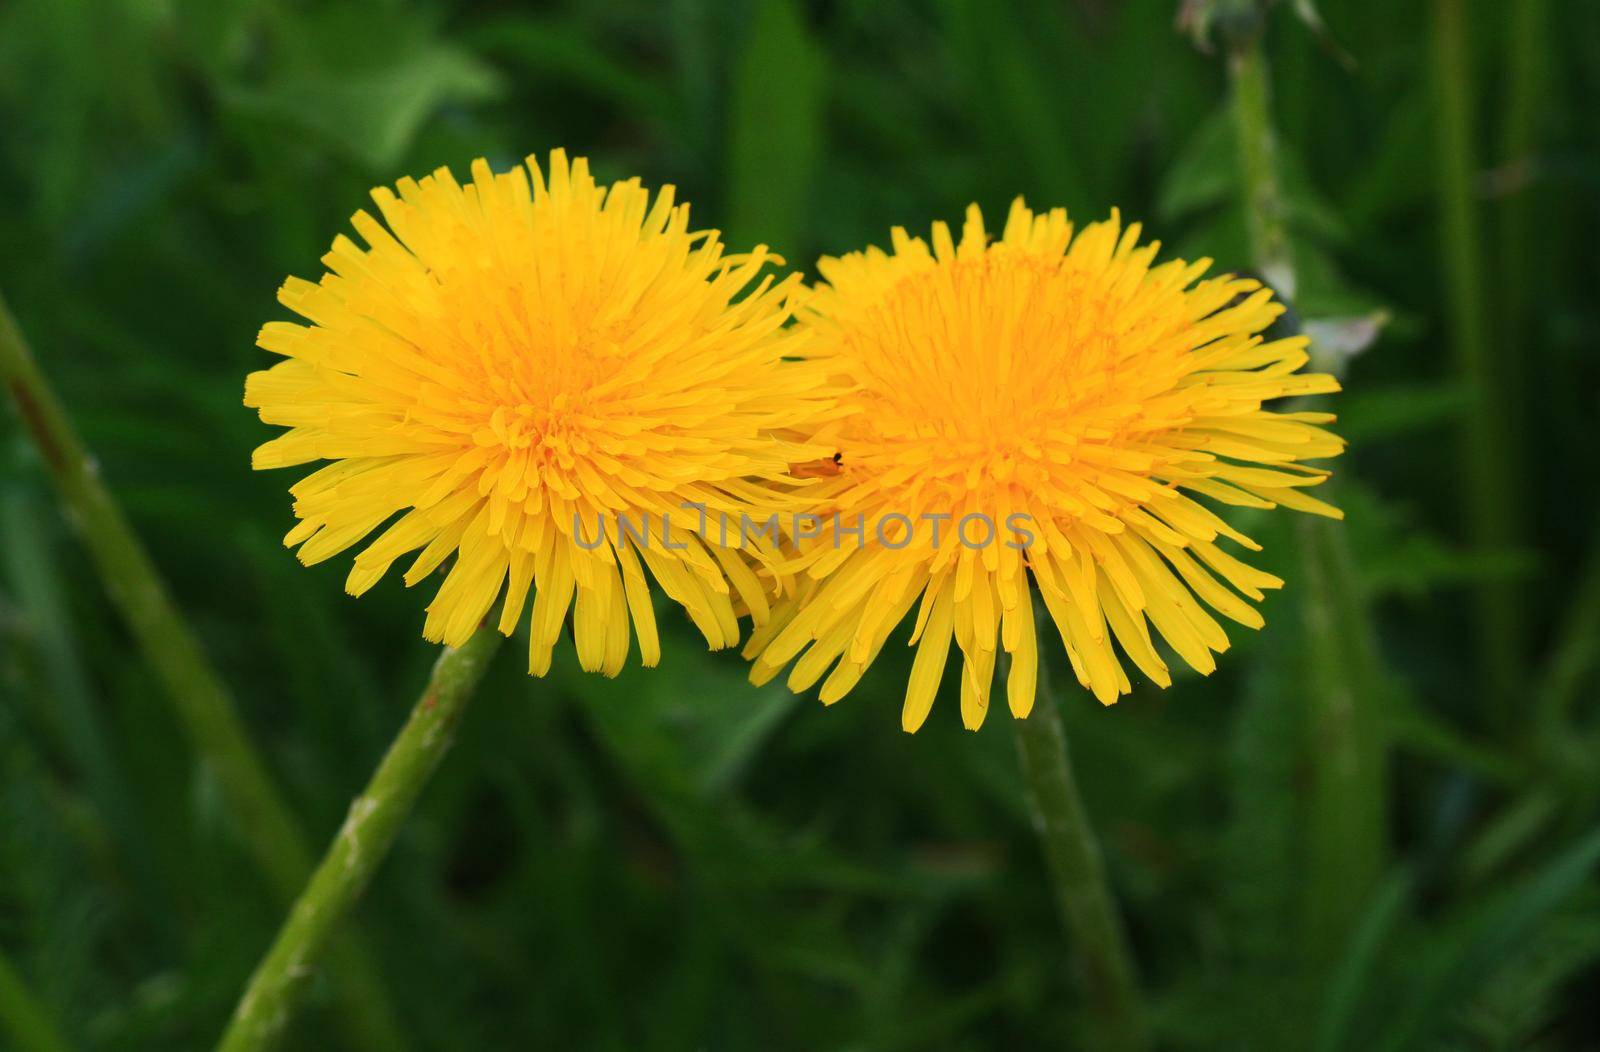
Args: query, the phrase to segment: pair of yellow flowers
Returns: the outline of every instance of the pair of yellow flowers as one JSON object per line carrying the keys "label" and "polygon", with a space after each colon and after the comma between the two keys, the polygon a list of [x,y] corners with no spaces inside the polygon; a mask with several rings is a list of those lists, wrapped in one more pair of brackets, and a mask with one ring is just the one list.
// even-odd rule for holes
{"label": "pair of yellow flowers", "polygon": [[338,236],[317,284],[290,278],[279,299],[309,323],[268,322],[258,344],[286,360],[247,378],[245,403],[286,431],[255,451],[257,469],[329,462],[291,487],[298,524],[285,539],[309,565],[361,543],[346,588],[359,595],[414,551],[404,582],[413,585],[455,556],[427,613],[425,637],[458,646],[499,606],[498,630],[510,635],[531,602],[530,672],[544,674],[567,614],[582,667],[616,675],[635,636],[645,666],[661,656],[648,573],[717,649],[739,641],[741,615],[756,624],[746,650],[759,683],[793,662],[788,684],[831,702],[847,694],[914,606],[916,653],[902,716],[908,731],[927,718],[953,639],[964,656],[960,707],[968,728],[983,722],[999,650],[1010,654],[1008,704],[1019,718],[1032,709],[1037,669],[1034,593],[1058,631],[1079,681],[1105,704],[1131,689],[1122,657],[1163,687],[1171,678],[1154,638],[1202,673],[1229,644],[1213,613],[1255,628],[1263,621],[1251,602],[1282,582],[1239,561],[1217,542],[1259,547],[1200,502],[1339,514],[1305,492],[1328,474],[1301,462],[1341,452],[1327,413],[1267,411],[1271,399],[1336,391],[1332,377],[1303,373],[1306,339],[1262,336],[1282,308],[1254,279],[1203,276],[1210,261],[1161,263],[1116,216],[1075,233],[1062,209],[1035,215],[1018,200],[993,240],[973,205],[958,240],[937,222],[930,243],[895,228],[889,253],[875,248],[819,261],[820,283],[762,273],[782,260],[765,249],[726,255],[715,231],[695,231],[669,186],[653,196],[635,179],[604,187],[560,150],[501,175],[480,159],[464,187],[446,170],[372,194],[384,223],[362,211],[352,221],[366,248]]}

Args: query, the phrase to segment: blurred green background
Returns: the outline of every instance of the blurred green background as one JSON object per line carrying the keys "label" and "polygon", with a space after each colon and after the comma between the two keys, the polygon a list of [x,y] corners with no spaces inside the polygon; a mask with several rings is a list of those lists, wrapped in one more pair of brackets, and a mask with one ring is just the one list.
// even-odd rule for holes
{"label": "blurred green background", "polygon": [[[1220,671],[1102,709],[1076,687],[1062,697],[1075,755],[1149,991],[1159,1046],[1172,1049],[1600,1049],[1600,562],[1596,558],[1600,188],[1600,5],[1576,0],[1433,0],[1428,3],[1344,3],[1276,5],[1264,40],[1297,280],[1293,307],[1347,378],[1335,406],[1353,451],[1336,466],[1346,525],[1308,530],[1283,514],[1245,520],[1288,589],[1269,598],[1263,633],[1238,632]],[[281,547],[294,473],[252,474],[248,452],[271,433],[240,405],[243,375],[270,360],[252,344],[284,275],[318,276],[318,257],[374,185],[485,155],[499,168],[558,145],[592,157],[598,176],[674,183],[736,245],[771,241],[798,267],[980,203],[996,217],[1015,194],[1093,220],[1116,205],[1177,253],[1249,267],[1224,55],[1237,11],[1192,40],[1212,5],[1148,0],[618,0],[550,5],[209,0],[0,0],[0,290],[230,688],[275,777],[317,846],[331,835],[424,681],[433,654],[419,634],[424,596],[390,579],[358,603],[343,595],[344,558],[305,570]],[[835,708],[747,684],[736,654],[709,654],[678,613],[664,617],[664,667],[610,681],[578,675],[569,651],[548,680],[529,680],[510,646],[471,708],[459,742],[358,913],[398,1046],[419,1049],[1000,1049],[1085,1046],[1084,1003],[1027,818],[1007,719],[966,734],[951,696],[915,738],[898,730],[907,656],[890,648],[854,695]],[[8,412],[0,421],[0,860],[0,1008],[24,985],[76,1048],[207,1048],[283,913],[57,505],[36,455]],[[348,1048],[333,977],[322,975],[290,1048]],[[1346,354],[1378,311],[1389,321],[1370,348]]]}

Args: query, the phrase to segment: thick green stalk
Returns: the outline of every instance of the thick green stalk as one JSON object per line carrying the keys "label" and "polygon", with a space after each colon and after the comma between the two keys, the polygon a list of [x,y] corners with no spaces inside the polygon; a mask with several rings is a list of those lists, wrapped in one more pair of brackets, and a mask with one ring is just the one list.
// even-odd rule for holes
{"label": "thick green stalk", "polygon": [[1258,31],[1234,42],[1227,57],[1231,86],[1231,110],[1235,129],[1242,198],[1252,263],[1283,297],[1292,297],[1295,293],[1293,262],[1284,215],[1286,206],[1279,187],[1276,135],[1271,121],[1269,74]]}
{"label": "thick green stalk", "polygon": [[1107,881],[1102,855],[1075,780],[1067,741],[1043,656],[1052,652],[1044,633],[1047,617],[1036,618],[1040,628],[1037,696],[1029,718],[1014,721],[1022,772],[1029,791],[1033,822],[1043,847],[1059,909],[1083,964],[1090,1011],[1100,1032],[1097,1047],[1113,1052],[1128,1052],[1148,1047],[1137,977],[1125,932]]}
{"label": "thick green stalk", "polygon": [[363,793],[352,802],[348,816],[254,974],[219,1045],[220,1052],[256,1052],[273,1047],[285,1033],[327,943],[360,896],[388,852],[427,781],[450,746],[465,707],[503,637],[492,627],[483,627],[459,649],[446,648],[437,661],[427,687]]}
{"label": "thick green stalk", "polygon": [[[1519,0],[1503,7],[1510,24],[1506,39],[1507,77],[1499,165],[1505,195],[1499,204],[1498,243],[1493,247],[1498,267],[1499,314],[1498,351],[1492,358],[1497,371],[1497,391],[1505,412],[1502,440],[1508,443],[1502,455],[1514,464],[1525,462],[1529,451],[1518,439],[1527,432],[1527,393],[1540,350],[1533,294],[1547,276],[1548,244],[1536,253],[1533,234],[1540,121],[1545,114],[1546,78],[1552,59],[1546,46],[1547,0]],[[1510,593],[1512,630],[1521,632],[1526,591],[1512,582],[1499,586],[1500,593]],[[1561,723],[1546,722],[1535,728],[1546,735],[1541,745],[1559,750],[1572,745]],[[1518,635],[1506,643],[1510,658],[1535,658],[1529,639]],[[1543,716],[1559,713],[1559,703],[1541,706]],[[1520,523],[1513,517],[1512,528],[1519,531],[1513,540],[1521,541]],[[1508,504],[1519,495],[1507,494],[1503,499]]]}
{"label": "thick green stalk", "polygon": [[4,1046],[22,1052],[69,1052],[70,1046],[61,1034],[51,1016],[39,1002],[20,974],[6,956],[0,951],[0,1033],[8,1039]]}
{"label": "thick green stalk", "polygon": [[1347,540],[1340,524],[1307,516],[1297,522],[1304,578],[1301,605],[1307,654],[1306,683],[1312,703],[1307,717],[1308,750],[1312,756],[1306,825],[1309,833],[1305,882],[1306,944],[1314,960],[1329,961],[1341,950],[1383,876],[1386,837],[1385,736],[1381,710],[1385,685]]}
{"label": "thick green stalk", "polygon": [[[288,902],[299,891],[312,864],[306,841],[250,741],[229,693],[170,597],[156,567],[99,474],[98,465],[80,439],[33,356],[4,299],[0,295],[0,376],[16,407],[18,418],[46,465],[67,519],[89,551],[102,583],[159,680],[196,754],[216,779],[254,859],[280,897]],[[365,955],[346,947],[341,956],[347,1025],[364,1047],[381,1050],[404,1047],[374,972]]]}
{"label": "thick green stalk", "polygon": [[[1468,542],[1477,550],[1509,550],[1517,545],[1516,492],[1503,386],[1492,345],[1477,185],[1478,170],[1472,57],[1467,36],[1468,15],[1463,0],[1434,0],[1432,33],[1434,72],[1442,269],[1445,277],[1451,339],[1455,350],[1457,372],[1469,398],[1470,412],[1462,415],[1459,469]],[[1478,648],[1492,715],[1503,729],[1510,723],[1523,656],[1523,618],[1518,583],[1505,577],[1487,580],[1476,590]]]}
{"label": "thick green stalk", "polygon": [[[1503,8],[1511,23],[1507,37],[1505,108],[1498,165],[1505,195],[1499,206],[1498,283],[1501,303],[1499,353],[1495,356],[1504,403],[1508,408],[1507,439],[1515,441],[1525,422],[1523,409],[1534,325],[1531,292],[1543,270],[1533,244],[1531,215],[1534,183],[1538,175],[1539,120],[1544,113],[1545,79],[1551,59],[1545,45],[1547,0],[1519,0]],[[1513,447],[1509,455],[1514,456],[1521,451]]]}
{"label": "thick green stalk", "polygon": [[[1360,593],[1347,537],[1340,523],[1306,516],[1298,525],[1303,573],[1302,611],[1308,666],[1306,670],[1308,751],[1312,765],[1306,821],[1308,880],[1305,887],[1306,944],[1312,960],[1326,960],[1336,951],[1376,885],[1385,862],[1385,810],[1384,743],[1380,724],[1383,678],[1364,597]],[[1253,262],[1283,294],[1292,295],[1294,275],[1277,164],[1270,106],[1270,77],[1257,26],[1244,25],[1229,42],[1228,66],[1232,88],[1232,111]]]}

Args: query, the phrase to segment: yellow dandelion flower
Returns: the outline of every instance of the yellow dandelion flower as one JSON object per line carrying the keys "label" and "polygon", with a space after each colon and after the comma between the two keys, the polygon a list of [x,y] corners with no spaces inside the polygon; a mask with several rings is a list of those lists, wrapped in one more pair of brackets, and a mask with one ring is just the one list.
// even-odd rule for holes
{"label": "yellow dandelion flower", "polygon": [[363,211],[351,220],[366,248],[340,235],[326,256],[320,283],[289,278],[278,298],[310,323],[268,322],[258,345],[287,359],[248,378],[244,398],[266,423],[289,428],[254,451],[256,469],[331,461],[291,487],[298,524],[285,539],[306,565],[326,560],[388,525],[355,556],[346,589],[357,596],[374,586],[397,558],[421,548],[403,578],[411,586],[456,557],[426,612],[425,638],[458,646],[502,597],[498,628],[510,635],[532,591],[530,672],[544,674],[569,608],[582,667],[615,675],[626,661],[632,623],[644,665],[658,662],[659,644],[645,566],[666,595],[683,607],[714,649],[738,641],[737,609],[765,618],[767,602],[741,548],[763,562],[762,538],[699,536],[696,515],[765,514],[782,501],[774,483],[789,482],[788,465],[819,452],[798,440],[832,404],[816,368],[791,359],[799,335],[786,326],[801,290],[798,277],[776,281],[760,272],[777,258],[760,246],[748,256],[725,255],[715,231],[690,231],[688,210],[667,185],[653,198],[637,179],[597,186],[585,162],[557,150],[544,173],[535,159],[504,175],[478,160],[465,187],[446,170],[372,192],[386,225]]}
{"label": "yellow dandelion flower", "polygon": [[762,683],[798,656],[787,682],[802,691],[824,678],[821,699],[828,704],[847,694],[919,598],[912,644],[918,647],[905,698],[902,725],[914,732],[928,715],[953,637],[964,657],[961,702],[964,725],[976,729],[984,719],[999,647],[1013,657],[1007,693],[1013,715],[1025,717],[1033,705],[1038,659],[1030,578],[1060,635],[1079,681],[1106,705],[1131,689],[1119,652],[1153,682],[1171,683],[1156,637],[1193,668],[1208,674],[1229,641],[1210,611],[1253,628],[1263,623],[1251,601],[1283,582],[1245,564],[1218,545],[1219,538],[1259,549],[1195,498],[1254,508],[1286,507],[1338,517],[1339,511],[1305,493],[1328,474],[1300,461],[1339,454],[1344,443],[1319,426],[1333,421],[1328,413],[1268,411],[1269,400],[1338,390],[1334,378],[1296,372],[1308,360],[1305,337],[1265,340],[1262,334],[1283,309],[1257,281],[1229,276],[1199,280],[1211,261],[1153,263],[1158,245],[1138,246],[1140,228],[1113,217],[1074,234],[1063,209],[1036,216],[1018,199],[999,239],[991,244],[977,206],[970,207],[959,246],[943,222],[933,226],[932,246],[895,228],[891,254],[875,248],[819,262],[824,283],[799,313],[814,339],[807,353],[828,362],[848,383],[837,467],[805,485],[822,524],[800,525],[802,588],[751,641],[752,679]]}

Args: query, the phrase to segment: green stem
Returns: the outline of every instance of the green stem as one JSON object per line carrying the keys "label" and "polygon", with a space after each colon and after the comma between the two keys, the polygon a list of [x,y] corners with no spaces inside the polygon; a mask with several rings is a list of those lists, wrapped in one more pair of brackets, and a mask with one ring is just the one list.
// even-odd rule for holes
{"label": "green stem", "polygon": [[1539,120],[1544,114],[1545,78],[1550,62],[1545,43],[1547,0],[1519,0],[1503,8],[1511,23],[1507,38],[1505,108],[1499,166],[1506,193],[1500,204],[1499,244],[1500,352],[1496,357],[1504,393],[1502,401],[1510,407],[1507,429],[1512,440],[1523,431],[1528,358],[1534,349],[1531,292],[1544,272],[1540,256],[1534,252],[1531,216],[1538,165],[1537,161]]}
{"label": "green stem", "polygon": [[7,957],[0,951],[0,1033],[10,1038],[5,1047],[15,1049],[19,1052],[69,1052],[70,1046],[59,1031],[54,1021]]}
{"label": "green stem", "polygon": [[1068,745],[1043,655],[1051,652],[1042,630],[1048,619],[1040,617],[1038,688],[1034,707],[1027,719],[1014,721],[1023,776],[1028,787],[1034,825],[1043,847],[1059,909],[1083,962],[1090,1010],[1095,1017],[1102,1043],[1096,1047],[1123,1052],[1148,1048],[1137,978],[1127,940],[1107,881],[1101,852],[1075,781]]}
{"label": "green stem", "polygon": [[450,746],[466,705],[503,637],[492,627],[483,627],[459,649],[446,648],[437,661],[427,687],[363,793],[356,797],[342,826],[254,974],[219,1045],[219,1052],[255,1052],[273,1047],[284,1034],[329,939],[361,895],[388,852],[427,781]]}
{"label": "green stem", "polygon": [[[1503,7],[1510,24],[1506,39],[1507,79],[1499,165],[1506,192],[1499,204],[1499,239],[1494,248],[1498,265],[1499,315],[1497,366],[1500,403],[1506,407],[1502,438],[1513,444],[1502,454],[1513,463],[1523,463],[1529,449],[1518,438],[1528,433],[1528,380],[1541,349],[1537,336],[1540,328],[1534,307],[1533,290],[1542,287],[1547,275],[1548,247],[1542,242],[1536,252],[1534,240],[1540,121],[1546,114],[1546,82],[1551,56],[1546,46],[1547,0],[1519,0]],[[1544,748],[1569,752],[1575,741],[1566,733],[1564,704],[1553,702],[1541,707],[1541,715],[1557,717],[1534,726]],[[1509,592],[1514,630],[1519,632],[1526,593],[1512,583],[1499,586],[1500,597]],[[1506,643],[1510,658],[1535,656],[1529,639],[1518,635]]]}
{"label": "green stem", "polygon": [[[77,434],[34,357],[4,299],[0,295],[0,379],[13,400],[19,420],[44,462],[67,518],[89,551],[102,583],[164,689],[193,748],[215,778],[256,862],[282,900],[291,900],[310,871],[311,857],[307,842],[250,741],[231,696],[170,597],[159,572],[100,475],[98,465]],[[369,959],[348,946],[340,955],[351,1035],[375,1051],[404,1047]]]}
{"label": "green stem", "polygon": [[1339,954],[1381,880],[1385,865],[1386,823],[1385,751],[1387,745],[1382,705],[1385,688],[1366,603],[1360,592],[1348,540],[1339,523],[1307,516],[1297,522],[1304,584],[1301,605],[1304,635],[1307,642],[1308,752],[1312,756],[1306,818],[1307,840],[1305,945],[1313,962],[1331,961]]}
{"label": "green stem", "polygon": [[[1380,878],[1386,854],[1384,744],[1380,707],[1385,682],[1364,596],[1360,592],[1347,534],[1339,523],[1307,516],[1297,524],[1304,577],[1302,608],[1307,652],[1308,750],[1312,765],[1306,823],[1308,871],[1312,876],[1305,885],[1306,947],[1313,961],[1327,960],[1337,951]],[[1285,297],[1293,295],[1294,271],[1278,170],[1270,104],[1270,74],[1260,37],[1263,26],[1258,22],[1241,22],[1229,43],[1228,63],[1243,201],[1254,264]]]}
{"label": "green stem", "polygon": [[[1433,30],[1441,252],[1457,371],[1472,405],[1460,426],[1460,471],[1468,542],[1478,551],[1504,551],[1517,546],[1516,491],[1500,366],[1491,350],[1482,234],[1476,188],[1478,170],[1472,60],[1467,35],[1468,17],[1463,0],[1433,0]],[[1478,650],[1493,717],[1502,728],[1510,722],[1523,655],[1523,620],[1518,582],[1503,577],[1486,580],[1476,591]]]}
{"label": "green stem", "polygon": [[1231,110],[1236,134],[1243,203],[1252,262],[1266,280],[1285,298],[1295,295],[1293,261],[1285,221],[1285,206],[1279,185],[1276,136],[1270,119],[1269,74],[1257,29],[1229,50],[1228,67],[1232,87]]}

